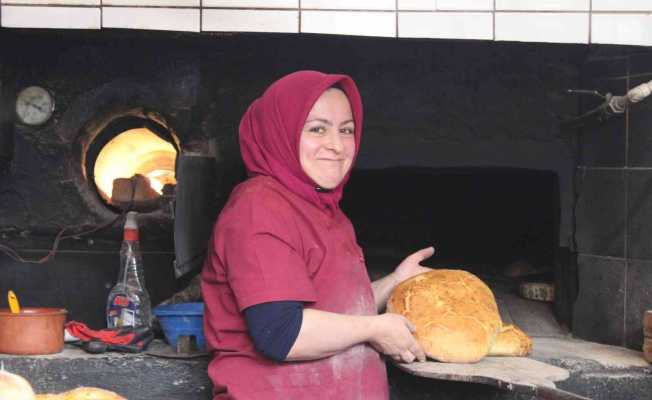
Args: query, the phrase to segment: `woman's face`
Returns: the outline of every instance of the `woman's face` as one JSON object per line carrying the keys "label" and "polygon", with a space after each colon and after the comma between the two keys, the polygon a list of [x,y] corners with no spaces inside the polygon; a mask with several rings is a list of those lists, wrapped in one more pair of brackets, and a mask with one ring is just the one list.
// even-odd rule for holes
{"label": "woman's face", "polygon": [[301,134],[299,150],[301,167],[308,176],[319,186],[326,189],[333,189],[344,179],[351,166],[355,150],[355,128],[350,104],[344,92],[338,89],[330,88],[323,93],[315,103],[308,115]]}

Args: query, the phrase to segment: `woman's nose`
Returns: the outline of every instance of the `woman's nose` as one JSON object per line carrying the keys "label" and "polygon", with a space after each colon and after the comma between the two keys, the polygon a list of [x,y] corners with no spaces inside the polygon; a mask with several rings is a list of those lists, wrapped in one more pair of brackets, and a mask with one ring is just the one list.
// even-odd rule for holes
{"label": "woman's nose", "polygon": [[343,148],[343,144],[342,139],[337,131],[333,132],[330,132],[327,136],[327,138],[326,147],[331,150],[337,152],[341,152]]}

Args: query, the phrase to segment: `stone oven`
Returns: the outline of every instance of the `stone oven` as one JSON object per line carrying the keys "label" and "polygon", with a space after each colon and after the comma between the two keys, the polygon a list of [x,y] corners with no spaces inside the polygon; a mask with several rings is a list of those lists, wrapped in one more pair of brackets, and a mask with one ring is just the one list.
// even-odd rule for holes
{"label": "stone oven", "polygon": [[[576,339],[616,346],[615,355],[642,348],[641,318],[652,305],[651,195],[652,165],[652,99],[633,106],[625,114],[602,120],[596,115],[579,120],[573,119],[604,101],[592,95],[568,94],[570,88],[622,95],[637,84],[652,80],[652,53],[648,47],[380,38],[318,35],[172,33],[128,31],[0,30],[0,43],[13,43],[0,51],[0,294],[14,289],[25,305],[65,306],[71,318],[102,329],[106,296],[117,275],[120,234],[118,219],[126,206],[139,206],[147,285],[154,305],[184,288],[200,266],[201,243],[231,189],[245,177],[238,151],[237,127],[246,106],[274,79],[299,68],[348,73],[358,82],[365,107],[364,136],[360,156],[341,205],[354,221],[371,277],[383,275],[411,251],[434,244],[437,252],[427,265],[467,268],[490,283],[508,317],[526,324],[525,329],[540,339]],[[648,369],[623,362],[615,378],[606,367],[559,356],[556,362],[574,371],[565,390],[600,399],[629,398],[652,390]],[[390,370],[396,398],[531,398],[535,395],[507,393],[486,385],[431,381]],[[34,84],[48,89],[56,102],[51,118],[40,126],[19,122],[13,112],[17,92]],[[555,290],[554,302],[527,300],[517,296],[523,283],[544,283]],[[113,178],[128,178],[137,174],[148,178],[149,185],[117,186]],[[190,273],[178,278],[179,251],[184,252]],[[195,398],[209,398],[204,375],[186,380],[204,385]],[[180,197],[197,202],[197,208],[174,208]],[[16,369],[30,370],[30,360],[13,360]],[[112,152],[129,155],[128,159],[111,160]],[[178,249],[189,237],[197,238],[194,244]],[[622,384],[609,385],[601,380],[620,379]],[[56,366],[39,364],[41,368],[56,372]],[[202,367],[192,364],[193,372],[202,374]]]}

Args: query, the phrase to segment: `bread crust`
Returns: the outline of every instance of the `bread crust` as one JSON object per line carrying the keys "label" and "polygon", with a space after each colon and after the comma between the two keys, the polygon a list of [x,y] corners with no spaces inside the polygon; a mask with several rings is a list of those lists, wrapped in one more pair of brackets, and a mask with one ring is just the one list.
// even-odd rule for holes
{"label": "bread crust", "polygon": [[0,400],[34,400],[34,393],[30,384],[26,379],[19,375],[11,373],[2,369],[0,372]]}
{"label": "bread crust", "polygon": [[59,394],[41,394],[36,396],[36,400],[128,400],[114,392],[98,388],[90,387],[81,387]]}
{"label": "bread crust", "polygon": [[527,356],[531,352],[532,346],[532,341],[526,333],[516,326],[510,324],[502,327],[496,338],[496,339],[489,352],[488,356]]}
{"label": "bread crust", "polygon": [[[489,355],[499,333],[504,330],[494,295],[490,288],[476,276],[464,270],[438,269],[413,277],[399,284],[393,291],[387,303],[387,311],[403,315],[411,321],[416,327],[415,337],[429,357],[441,362],[474,363]],[[528,354],[532,343],[524,332],[520,336],[510,328],[505,330],[506,336],[500,342],[500,352],[508,352],[513,344],[511,339],[521,340],[524,336],[530,343],[521,344],[511,355]]]}

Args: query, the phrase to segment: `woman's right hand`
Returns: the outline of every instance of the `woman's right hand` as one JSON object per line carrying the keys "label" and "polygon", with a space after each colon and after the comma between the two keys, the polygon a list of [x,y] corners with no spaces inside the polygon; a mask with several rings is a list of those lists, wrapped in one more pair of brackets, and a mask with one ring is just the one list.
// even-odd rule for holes
{"label": "woman's right hand", "polygon": [[398,362],[410,363],[416,360],[421,361],[425,361],[426,357],[423,349],[416,340],[413,335],[416,331],[414,325],[402,315],[390,313],[387,313],[373,317],[372,328],[373,333],[370,340],[370,344],[379,352],[392,358]]}

